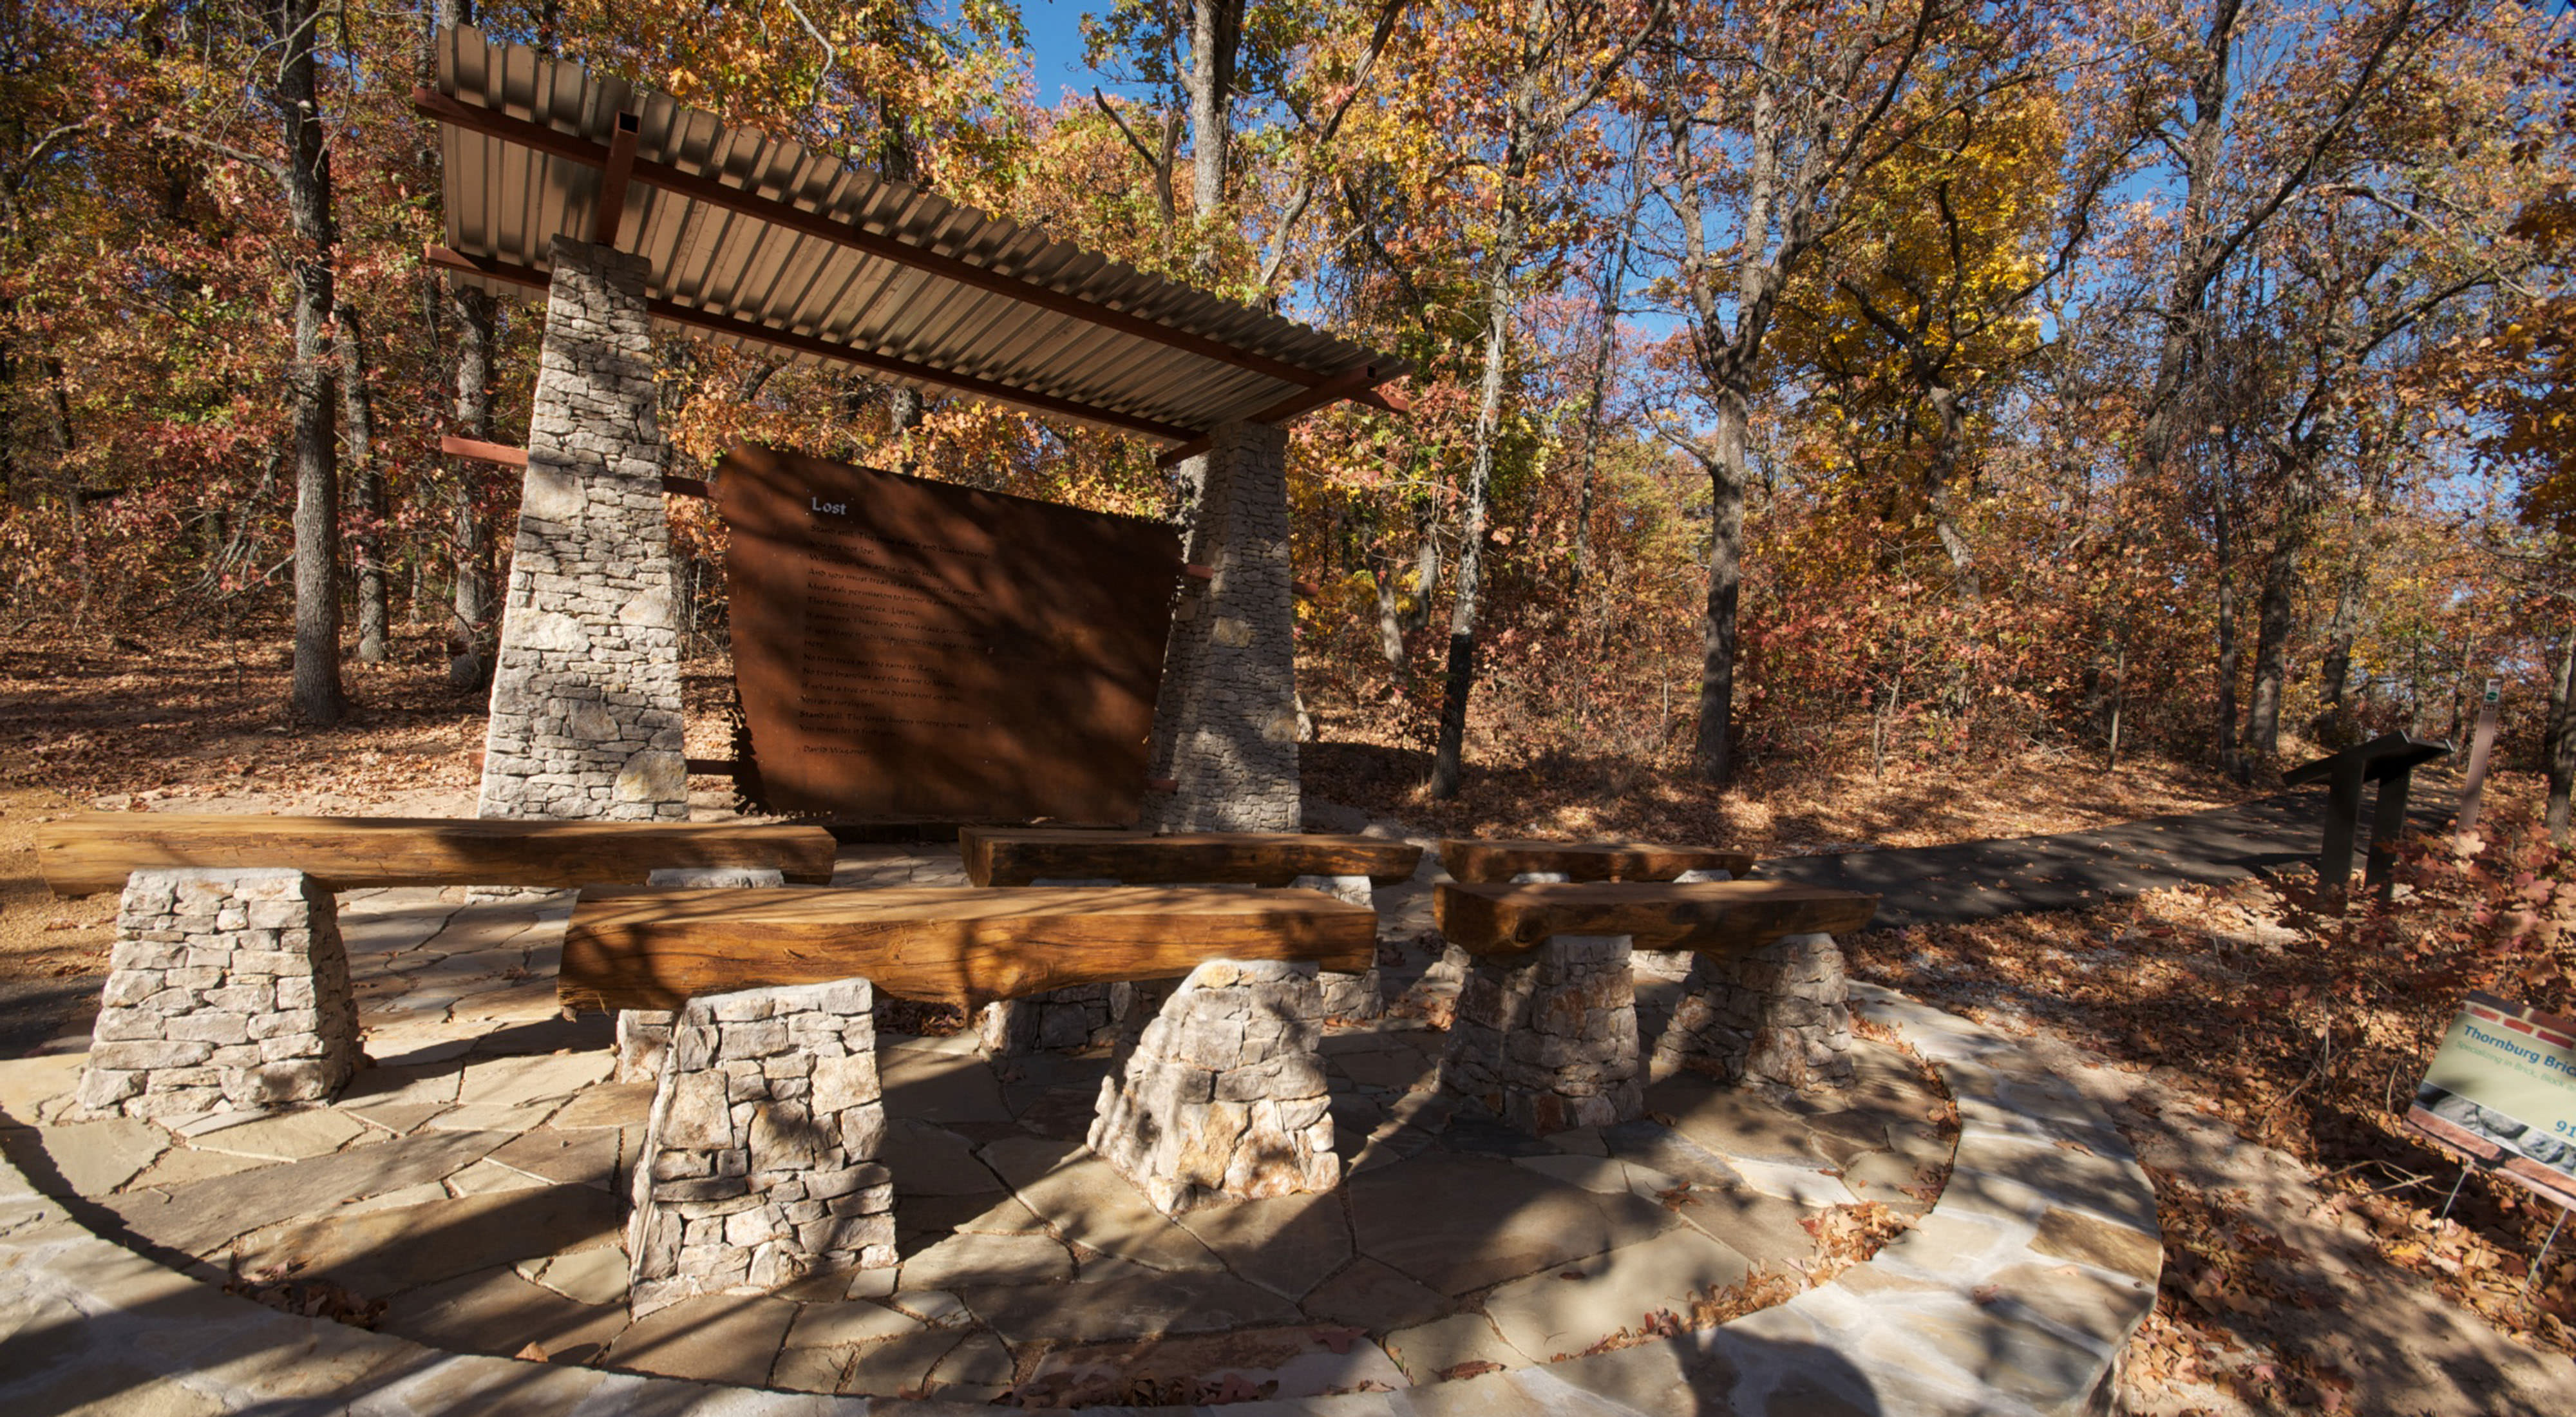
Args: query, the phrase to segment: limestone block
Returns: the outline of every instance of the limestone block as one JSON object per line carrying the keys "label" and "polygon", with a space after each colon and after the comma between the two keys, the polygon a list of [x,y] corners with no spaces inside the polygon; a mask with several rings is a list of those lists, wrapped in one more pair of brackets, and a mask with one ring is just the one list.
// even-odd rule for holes
{"label": "limestone block", "polygon": [[1630,1121],[1643,1113],[1643,1098],[1629,937],[1558,935],[1524,955],[1472,959],[1459,995],[1441,1069],[1442,1087],[1476,1102],[1514,1126],[1539,1134]]}
{"label": "limestone block", "polygon": [[356,1009],[332,894],[297,870],[254,868],[145,870],[132,873],[119,906],[117,942],[78,1102],[89,1113],[179,1119],[225,1108],[255,1110],[325,1100],[347,1081],[361,1060]]}
{"label": "limestone block", "polygon": [[1849,986],[1842,952],[1829,934],[1791,935],[1740,957],[1698,957],[1687,977],[1685,993],[1656,1048],[1658,1065],[1689,1068],[1726,1080],[1774,1084],[1800,1091],[1840,1088],[1852,1080]]}
{"label": "limestone block", "polygon": [[[1373,968],[1358,974],[1323,971],[1317,975],[1326,1018],[1363,1022],[1382,1016],[1386,1004],[1380,970]],[[1313,889],[1354,904],[1374,907],[1373,884],[1368,876],[1296,876],[1291,888]]]}
{"label": "limestone block", "polygon": [[1319,1053],[1322,1003],[1312,963],[1215,961],[1199,966],[1175,989],[1119,1071],[1105,1080],[1089,1140],[1093,1150],[1140,1187],[1159,1210],[1174,1215],[1205,1204],[1330,1190],[1339,1180],[1326,1078]]}
{"label": "limestone block", "polygon": [[[875,1158],[884,1133],[883,1101],[874,1059],[873,990],[864,979],[744,992],[695,999],[677,1014],[634,1180],[628,1239],[631,1309],[638,1316],[701,1294],[764,1292],[815,1274],[889,1268],[896,1264],[891,1175]],[[746,1055],[787,1062],[774,1070]]]}

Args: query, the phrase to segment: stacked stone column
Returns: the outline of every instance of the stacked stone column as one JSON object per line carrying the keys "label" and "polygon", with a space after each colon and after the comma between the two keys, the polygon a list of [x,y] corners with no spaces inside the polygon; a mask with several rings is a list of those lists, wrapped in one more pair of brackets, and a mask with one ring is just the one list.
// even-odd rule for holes
{"label": "stacked stone column", "polygon": [[668,453],[654,417],[657,399],[646,298],[647,261],[606,248],[557,237],[549,251],[553,268],[518,529],[507,586],[478,815],[680,821],[687,817],[678,656],[662,478]]}
{"label": "stacked stone column", "polygon": [[1741,955],[1699,957],[1687,978],[1684,995],[1657,1045],[1657,1068],[1689,1068],[1724,1080],[1769,1083],[1802,1091],[1845,1086],[1853,1079],[1848,983],[1843,954],[1829,934],[1793,935]]}
{"label": "stacked stone column", "polygon": [[1151,775],[1178,784],[1170,794],[1148,799],[1143,819],[1154,831],[1296,831],[1301,820],[1293,649],[1294,622],[1285,471],[1286,431],[1273,425],[1225,424],[1212,432],[1210,451],[1183,465],[1201,488],[1198,515],[1185,542],[1188,559],[1212,567],[1214,579],[1184,590],[1174,610],[1154,728]]}
{"label": "stacked stone column", "polygon": [[890,1173],[875,1161],[885,1130],[872,1020],[873,989],[865,979],[751,991],[694,999],[679,1014],[637,1166],[628,1236],[631,1308],[639,1316],[695,1294],[765,1292],[815,1273],[887,1268],[897,1264]]}
{"label": "stacked stone column", "polygon": [[1630,937],[1557,935],[1524,954],[1472,960],[1459,995],[1440,1075],[1443,1088],[1474,1101],[1507,1123],[1537,1134],[1630,1121],[1643,1113],[1643,1100]]}
{"label": "stacked stone column", "polygon": [[1089,1144],[1169,1215],[1224,1199],[1252,1199],[1330,1190],[1339,1180],[1326,1078],[1320,1056],[1321,1004],[1312,963],[1215,961],[1199,966],[1176,988],[1117,1075],[1105,1079]]}
{"label": "stacked stone column", "polygon": [[227,1109],[266,1109],[327,1099],[345,1083],[361,1061],[357,1016],[333,896],[327,888],[294,869],[144,869],[131,873],[120,903],[117,936],[78,1101],[85,1110],[169,1121]]}

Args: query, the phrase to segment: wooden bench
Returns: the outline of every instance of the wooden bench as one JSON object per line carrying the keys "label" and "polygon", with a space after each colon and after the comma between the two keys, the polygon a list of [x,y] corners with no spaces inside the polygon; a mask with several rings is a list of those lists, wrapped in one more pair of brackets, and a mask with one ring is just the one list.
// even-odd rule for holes
{"label": "wooden bench", "polygon": [[354,818],[154,813],[91,813],[38,826],[38,866],[53,893],[67,897],[120,889],[135,869],[292,867],[336,890],[384,886],[483,885],[558,888],[645,882],[656,868],[779,868],[789,881],[822,883],[831,877],[836,848],[830,833],[818,826],[739,823],[656,823],[537,819]]}
{"label": "wooden bench", "polygon": [[1440,862],[1454,880],[1464,883],[1502,883],[1524,874],[1559,874],[1574,882],[1611,881],[1669,881],[1689,871],[1724,871],[1740,880],[1752,867],[1750,855],[1704,847],[1633,842],[1578,842],[1488,839],[1444,839],[1439,845]]}
{"label": "wooden bench", "polygon": [[1843,934],[1864,927],[1875,914],[1879,896],[1780,882],[1739,880],[1707,883],[1593,882],[1562,884],[1441,884],[1435,894],[1435,916],[1447,940],[1474,956],[1509,956],[1535,949],[1553,935],[1629,936],[1637,950],[1743,953],[1795,934]]}
{"label": "wooden bench", "polygon": [[1435,914],[1451,945],[1471,958],[1443,1055],[1442,1086],[1480,1103],[1510,1123],[1541,1133],[1629,1121],[1642,1114],[1645,1066],[1635,1004],[1634,956],[1643,950],[1698,953],[1654,1056],[1658,1066],[1702,1068],[1732,1081],[1751,1076],[1796,1087],[1837,1084],[1851,1076],[1846,979],[1831,934],[1863,927],[1875,913],[1878,897],[1780,882],[1729,881],[1702,883],[1441,884],[1435,896]]}
{"label": "wooden bench", "polygon": [[1283,888],[1301,877],[1369,877],[1374,884],[1386,885],[1409,879],[1420,862],[1421,848],[1402,842],[1357,835],[1272,833],[1193,833],[1162,835],[1127,831],[965,827],[959,835],[967,877],[978,886],[1028,886],[1035,880],[1113,879],[1125,884],[1244,884]]}
{"label": "wooden bench", "polygon": [[868,890],[585,889],[568,926],[561,954],[559,997],[572,1009],[675,1010],[691,996],[862,977],[897,997],[969,1007],[1072,986],[1181,977],[1209,960],[1315,961],[1325,969],[1357,971],[1374,962],[1375,912],[1316,892],[1161,887],[984,889],[911,887]]}

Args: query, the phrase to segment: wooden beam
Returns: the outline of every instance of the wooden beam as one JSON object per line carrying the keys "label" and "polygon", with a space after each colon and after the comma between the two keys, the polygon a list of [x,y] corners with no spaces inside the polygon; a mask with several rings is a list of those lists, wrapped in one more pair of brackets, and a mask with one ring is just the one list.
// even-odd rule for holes
{"label": "wooden beam", "polygon": [[528,455],[526,449],[444,434],[441,440],[441,452],[447,455],[484,461],[506,466],[523,468],[527,465]]}
{"label": "wooden beam", "polygon": [[1126,884],[1240,883],[1281,888],[1300,876],[1364,876],[1388,885],[1412,877],[1423,850],[1403,841],[1356,835],[1279,833],[1184,833],[1161,835],[1142,832],[1048,828],[969,827],[960,830],[960,849],[969,880],[980,886],[1027,886],[1033,879],[1114,879]]}
{"label": "wooden beam", "polygon": [[1478,956],[1514,955],[1536,947],[1553,935],[1627,935],[1640,950],[1682,950],[1720,954],[1742,953],[1796,933],[1847,933],[1865,927],[1875,914],[1878,896],[1772,881],[1736,881],[1700,884],[1644,883],[1585,883],[1544,885],[1440,884],[1435,897],[1435,915],[1446,940]]}
{"label": "wooden beam", "polygon": [[617,246],[640,133],[640,116],[630,111],[616,113],[613,135],[609,145],[594,217],[593,240],[595,244],[612,248]]}
{"label": "wooden beam", "polygon": [[[862,350],[815,337],[655,299],[647,302],[648,312],[654,319],[812,355],[1042,413],[1054,414],[1169,441],[1182,441],[1198,435],[1183,427]],[[536,289],[545,289],[551,282],[544,272],[491,258],[465,255],[434,244],[425,249],[424,259],[432,265]]]}
{"label": "wooden beam", "polygon": [[[953,257],[669,165],[639,158],[632,163],[631,179],[862,252],[1172,348],[1302,386],[1319,386],[1325,377],[1310,370]],[[424,86],[413,90],[414,108],[438,121],[589,166],[607,168],[611,156],[608,147],[545,125],[458,100]],[[1358,395],[1375,406],[1401,411],[1396,403]]]}
{"label": "wooden beam", "polygon": [[702,500],[713,500],[712,487],[704,480],[681,477],[666,474],[660,479],[664,493]]}
{"label": "wooden beam", "polygon": [[[1358,368],[1282,400],[1241,420],[1248,423],[1266,425],[1279,424],[1340,401],[1356,399],[1392,374],[1380,375],[1375,365]],[[1201,435],[1157,455],[1157,466],[1169,468],[1184,459],[1206,452],[1213,443],[1209,436]],[[1402,412],[1410,407],[1399,399],[1394,402],[1376,401],[1376,406]]]}
{"label": "wooden beam", "polygon": [[862,977],[896,997],[977,1007],[983,1003],[1082,984],[1175,978],[1210,960],[1313,960],[1340,972],[1363,972],[1375,959],[1376,913],[1318,892],[1167,888],[981,890],[969,888],[902,887],[865,890],[586,889],[563,938],[558,998],[572,1009],[675,1009],[696,995]]}
{"label": "wooden beam", "polygon": [[338,890],[387,886],[501,885],[558,888],[645,881],[653,869],[684,867],[779,868],[793,880],[829,880],[837,846],[820,826],[717,823],[634,823],[543,819],[347,818],[158,813],[90,813],[38,826],[38,865],[51,890],[68,897],[120,889],[135,869],[281,867],[299,869]]}
{"label": "wooden beam", "polygon": [[1749,854],[1707,847],[1631,842],[1574,842],[1541,840],[1443,839],[1438,847],[1441,864],[1457,881],[1473,883],[1507,882],[1517,874],[1539,872],[1562,873],[1574,881],[1668,881],[1688,870],[1723,870],[1740,879],[1752,868]]}

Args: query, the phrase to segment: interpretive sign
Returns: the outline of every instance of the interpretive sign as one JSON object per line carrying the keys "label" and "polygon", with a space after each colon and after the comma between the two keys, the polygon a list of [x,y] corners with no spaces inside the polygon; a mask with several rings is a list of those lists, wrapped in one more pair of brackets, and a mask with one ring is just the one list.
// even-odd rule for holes
{"label": "interpretive sign", "polygon": [[719,466],[715,498],[729,530],[728,595],[736,679],[763,791],[772,808],[870,821],[1132,823],[1139,811],[1180,546],[1165,525],[840,464],[781,450],[741,446]]}
{"label": "interpretive sign", "polygon": [[2408,1113],[2408,1124],[2563,1206],[2576,1207],[2576,1021],[2473,991],[2444,1039]]}

